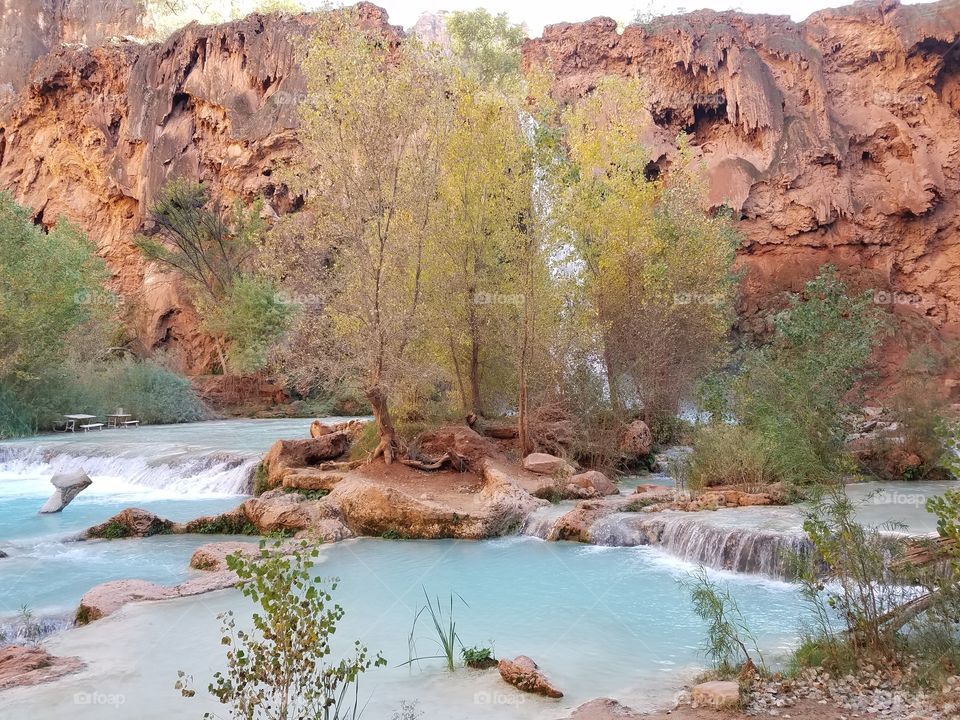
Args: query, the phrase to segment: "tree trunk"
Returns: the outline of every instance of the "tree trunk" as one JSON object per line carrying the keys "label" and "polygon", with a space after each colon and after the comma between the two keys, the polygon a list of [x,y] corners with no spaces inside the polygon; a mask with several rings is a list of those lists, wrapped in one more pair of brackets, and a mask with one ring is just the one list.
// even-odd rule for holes
{"label": "tree trunk", "polygon": [[471,340],[470,375],[470,383],[472,407],[472,411],[479,416],[483,416],[482,402],[481,398],[479,348],[479,344],[475,336]]}
{"label": "tree trunk", "polygon": [[611,407],[617,415],[621,415],[623,410],[623,405],[616,382],[616,378],[612,354],[609,348],[609,344],[604,340],[604,362],[608,385]]}
{"label": "tree trunk", "polygon": [[519,380],[518,419],[518,435],[521,452],[525,456],[533,451],[533,444],[529,429],[528,398],[528,370],[530,350],[529,314],[527,308],[530,302],[525,302],[523,335],[521,353]]}
{"label": "tree trunk", "polygon": [[227,375],[229,372],[225,353],[222,340],[220,337],[215,337],[214,340],[216,349],[221,365],[222,374]]}
{"label": "tree trunk", "polygon": [[381,386],[376,385],[367,390],[366,397],[370,404],[377,425],[380,441],[371,458],[371,461],[382,454],[387,465],[391,464],[395,457],[397,451],[396,434],[389,411],[387,397]]}

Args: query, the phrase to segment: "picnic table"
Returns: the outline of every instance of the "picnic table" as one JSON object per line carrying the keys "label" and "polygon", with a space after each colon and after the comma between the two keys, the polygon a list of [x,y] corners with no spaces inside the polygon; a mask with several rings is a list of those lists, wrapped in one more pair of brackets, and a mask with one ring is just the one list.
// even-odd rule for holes
{"label": "picnic table", "polygon": [[117,413],[113,414],[107,415],[107,427],[119,427],[126,424],[132,417],[132,415],[124,413]]}
{"label": "picnic table", "polygon": [[66,421],[64,432],[75,432],[78,424],[85,432],[90,429],[102,429],[103,423],[90,422],[96,420],[98,416],[86,414],[68,414],[63,416]]}

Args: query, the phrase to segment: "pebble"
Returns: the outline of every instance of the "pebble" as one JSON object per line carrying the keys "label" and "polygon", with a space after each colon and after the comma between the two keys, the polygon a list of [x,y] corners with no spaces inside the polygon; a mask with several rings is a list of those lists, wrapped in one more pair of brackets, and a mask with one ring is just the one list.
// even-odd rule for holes
{"label": "pebble", "polygon": [[[851,720],[855,718],[882,718],[886,720],[956,720],[958,705],[948,701],[938,708],[924,692],[912,692],[899,685],[902,678],[899,673],[892,678],[887,671],[868,664],[857,676],[849,675],[833,679],[829,672],[806,669],[796,678],[786,682],[778,676],[768,679],[754,678],[750,701],[746,709],[747,715],[779,717],[783,708],[790,708],[802,699],[814,699],[821,705],[832,704],[844,712],[840,720]],[[947,679],[946,688],[950,693],[960,689],[960,675]]]}

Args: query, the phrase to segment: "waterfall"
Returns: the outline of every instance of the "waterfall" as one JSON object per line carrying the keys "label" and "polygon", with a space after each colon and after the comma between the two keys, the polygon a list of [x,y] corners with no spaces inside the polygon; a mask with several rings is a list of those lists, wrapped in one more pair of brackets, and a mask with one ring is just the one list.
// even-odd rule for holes
{"label": "waterfall", "polygon": [[563,501],[558,503],[545,505],[537,509],[527,517],[520,531],[522,535],[538,538],[542,540],[548,540],[559,519],[567,513],[575,509],[578,501]]}
{"label": "waterfall", "polygon": [[[92,477],[99,476],[117,478],[128,484],[151,490],[161,490],[187,495],[232,494],[246,494],[250,492],[253,472],[260,458],[246,454],[166,446],[142,446],[135,452],[128,451],[117,454],[105,454],[106,448],[60,446],[52,447],[18,445],[0,445],[0,472],[24,476],[49,476],[54,474],[82,470]],[[144,454],[149,449],[151,454]]]}
{"label": "waterfall", "polygon": [[803,532],[769,530],[715,525],[695,514],[679,512],[654,513],[616,513],[598,520],[591,529],[592,540],[596,545],[617,546],[650,545],[660,547],[672,555],[691,562],[703,564],[713,568],[784,578],[792,577],[796,558],[808,558],[812,550],[811,542]]}

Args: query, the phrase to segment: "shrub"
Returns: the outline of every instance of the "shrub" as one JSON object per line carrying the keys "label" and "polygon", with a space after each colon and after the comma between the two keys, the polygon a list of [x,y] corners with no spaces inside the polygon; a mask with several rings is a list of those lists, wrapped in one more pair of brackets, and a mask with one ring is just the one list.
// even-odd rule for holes
{"label": "shrub", "polygon": [[485,669],[496,665],[497,661],[493,654],[492,648],[474,646],[469,648],[464,647],[461,651],[461,656],[467,666],[476,669]]}
{"label": "shrub", "polygon": [[[721,587],[711,580],[705,569],[701,566],[689,578],[687,585],[695,613],[707,624],[707,634],[704,650],[714,667],[721,676],[730,676],[748,669],[756,669],[765,674],[766,667],[755,637],[751,631],[736,601],[727,588]],[[754,662],[751,652],[755,654],[759,666]]]}
{"label": "shrub", "polygon": [[[227,565],[239,576],[241,592],[258,606],[252,616],[254,631],[238,630],[233,610],[221,614],[222,644],[227,647],[227,670],[216,673],[208,688],[210,693],[229,709],[231,716],[254,720],[290,720],[309,717],[333,720],[358,717],[362,710],[359,701],[358,677],[372,667],[384,666],[387,661],[379,654],[372,658],[365,647],[356,641],[353,656],[332,662],[330,640],[344,614],[343,607],[333,603],[332,593],[338,584],[310,574],[319,549],[304,542],[292,550],[277,542],[270,548],[261,540],[259,555],[250,557],[240,554],[227,556]],[[193,697],[192,678],[181,669],[175,687],[186,697]]]}
{"label": "shrub", "polygon": [[[883,325],[870,293],[849,297],[844,284],[831,266],[824,266],[816,278],[807,283],[802,295],[791,299],[790,307],[775,317],[775,333],[769,345],[746,352],[740,372],[731,382],[730,395],[738,429],[717,429],[716,422],[697,429],[690,484],[701,486],[730,483],[739,477],[751,481],[781,481],[793,485],[833,483],[854,471],[853,461],[845,447],[852,394],[859,381],[865,377],[867,362]],[[716,402],[717,389],[710,394]]]}

